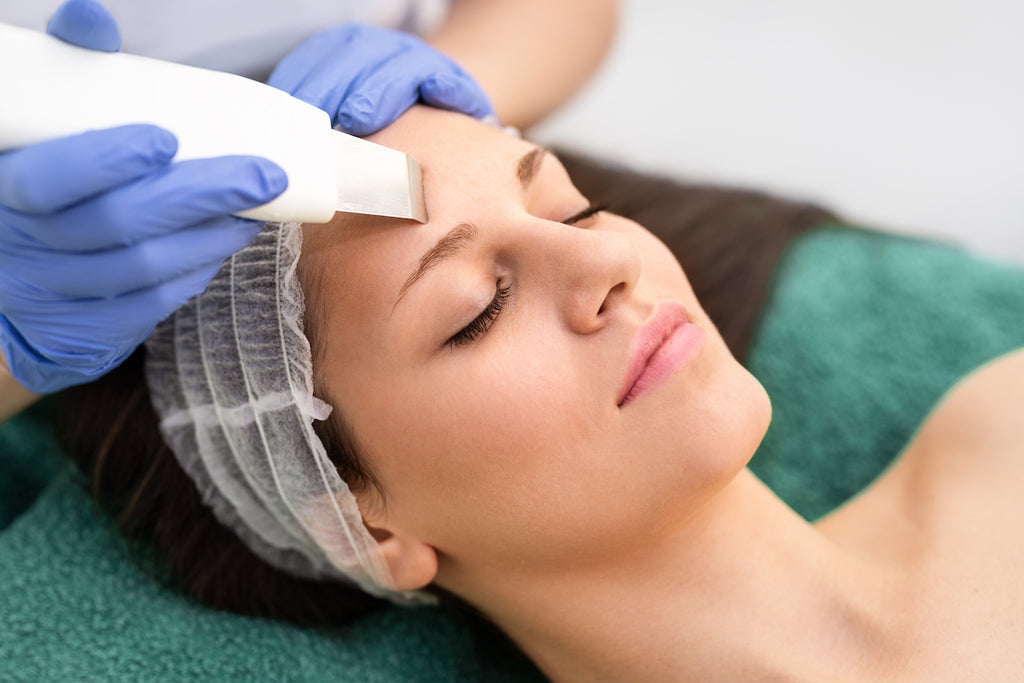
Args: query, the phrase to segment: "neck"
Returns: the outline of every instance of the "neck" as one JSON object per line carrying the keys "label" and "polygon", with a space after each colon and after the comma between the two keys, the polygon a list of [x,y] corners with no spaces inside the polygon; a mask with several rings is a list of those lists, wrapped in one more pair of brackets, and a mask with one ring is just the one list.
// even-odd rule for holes
{"label": "neck", "polygon": [[901,615],[901,569],[864,557],[833,542],[796,515],[746,469],[704,508],[647,545],[650,553],[610,558],[606,564],[557,576],[513,574],[489,578],[487,585],[464,593],[501,628],[555,681],[632,681],[808,679],[831,678],[823,665],[870,681],[880,673],[874,662],[898,660],[903,644],[903,624],[884,615]]}

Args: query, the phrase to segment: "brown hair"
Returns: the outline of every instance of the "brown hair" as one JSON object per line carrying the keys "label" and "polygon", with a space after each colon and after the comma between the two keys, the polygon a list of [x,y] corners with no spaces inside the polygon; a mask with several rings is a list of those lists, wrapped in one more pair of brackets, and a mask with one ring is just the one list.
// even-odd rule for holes
{"label": "brown hair", "polygon": [[[141,546],[169,571],[175,585],[185,593],[216,608],[310,624],[340,623],[379,608],[381,602],[347,585],[299,579],[271,567],[252,553],[234,534],[218,523],[159,435],[143,374],[144,349],[138,350],[117,370],[92,383],[63,392],[58,422],[63,444],[91,482],[93,493],[113,511],[125,535],[144,540]],[[756,192],[689,184],[599,164],[580,155],[559,153],[579,189],[594,202],[643,224],[668,244],[686,270],[697,295],[738,359],[744,358],[782,249],[797,235],[834,217],[815,206],[773,198]],[[340,472],[359,475],[365,471],[342,434],[320,432]]]}

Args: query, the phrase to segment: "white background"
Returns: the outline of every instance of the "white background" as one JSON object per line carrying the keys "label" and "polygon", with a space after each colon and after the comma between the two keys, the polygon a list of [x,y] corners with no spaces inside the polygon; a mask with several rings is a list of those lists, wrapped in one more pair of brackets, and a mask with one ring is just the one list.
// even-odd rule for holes
{"label": "white background", "polygon": [[557,115],[532,131],[531,138],[547,143],[560,143],[644,170],[663,171],[672,176],[754,187],[818,202],[849,219],[876,227],[952,240],[1001,259],[1024,263],[1024,6],[1023,0],[623,0],[618,38],[606,64],[584,91]]}

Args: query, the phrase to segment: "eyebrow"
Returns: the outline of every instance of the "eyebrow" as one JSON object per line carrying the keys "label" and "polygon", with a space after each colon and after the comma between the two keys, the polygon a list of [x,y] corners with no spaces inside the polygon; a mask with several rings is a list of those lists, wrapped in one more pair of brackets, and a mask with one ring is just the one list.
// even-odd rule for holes
{"label": "eyebrow", "polygon": [[437,243],[422,256],[416,269],[406,280],[400,290],[393,309],[397,306],[409,288],[431,269],[435,267],[443,261],[457,254],[476,239],[478,232],[477,227],[470,223],[460,223],[439,239]]}
{"label": "eyebrow", "polygon": [[[474,224],[464,222],[457,225],[435,243],[421,258],[415,270],[405,281],[400,289],[392,310],[396,308],[410,287],[420,279],[429,271],[447,259],[459,253],[474,241],[478,235],[478,230]],[[516,165],[516,175],[522,187],[526,190],[532,182],[543,159],[550,152],[546,148],[537,146],[530,150],[520,158]]]}
{"label": "eyebrow", "polygon": [[532,181],[541,162],[549,150],[543,147],[537,147],[533,148],[520,159],[517,165],[517,176],[523,188],[527,189]]}

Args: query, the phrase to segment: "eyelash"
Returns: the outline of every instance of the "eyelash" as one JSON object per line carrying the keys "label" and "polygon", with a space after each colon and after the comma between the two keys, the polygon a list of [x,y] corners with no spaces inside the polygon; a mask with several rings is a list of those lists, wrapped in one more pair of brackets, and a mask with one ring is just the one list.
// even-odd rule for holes
{"label": "eyelash", "polygon": [[[485,309],[472,321],[448,340],[447,345],[453,347],[470,344],[484,334],[490,327],[504,308],[510,298],[511,284],[497,287],[494,297]],[[563,224],[570,225],[583,221],[606,209],[605,205],[590,204],[586,209],[562,221]]]}
{"label": "eyelash", "polygon": [[563,224],[572,225],[587,219],[602,211],[606,210],[608,206],[591,203],[586,209],[562,221]]}
{"label": "eyelash", "polygon": [[454,347],[468,344],[474,341],[487,331],[506,305],[510,297],[511,285],[499,285],[492,300],[484,310],[472,321],[448,340],[447,345]]}

